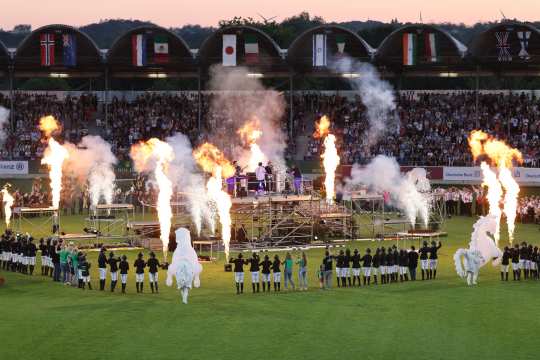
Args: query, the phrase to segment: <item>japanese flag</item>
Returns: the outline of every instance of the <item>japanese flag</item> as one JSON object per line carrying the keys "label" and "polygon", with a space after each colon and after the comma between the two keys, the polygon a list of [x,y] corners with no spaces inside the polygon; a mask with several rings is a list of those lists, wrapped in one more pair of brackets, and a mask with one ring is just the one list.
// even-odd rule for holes
{"label": "japanese flag", "polygon": [[236,66],[237,64],[236,35],[234,34],[223,34],[223,49],[222,66]]}

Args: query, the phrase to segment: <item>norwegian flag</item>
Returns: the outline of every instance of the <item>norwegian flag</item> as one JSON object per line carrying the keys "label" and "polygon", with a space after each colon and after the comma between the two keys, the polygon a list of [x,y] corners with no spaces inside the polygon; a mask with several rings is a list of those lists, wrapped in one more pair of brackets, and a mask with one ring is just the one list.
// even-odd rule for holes
{"label": "norwegian flag", "polygon": [[509,32],[496,32],[495,35],[497,42],[497,49],[499,50],[498,57],[498,61],[503,62],[508,62],[512,61],[512,57],[510,53],[510,46],[508,42],[509,36]]}
{"label": "norwegian flag", "polygon": [[55,38],[54,34],[40,34],[41,59],[41,66],[51,66],[55,64]]}

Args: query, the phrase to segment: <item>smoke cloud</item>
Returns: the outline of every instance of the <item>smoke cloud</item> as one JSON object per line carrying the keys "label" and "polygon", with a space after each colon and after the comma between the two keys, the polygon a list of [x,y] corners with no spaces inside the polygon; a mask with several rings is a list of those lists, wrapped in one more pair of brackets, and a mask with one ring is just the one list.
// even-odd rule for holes
{"label": "smoke cloud", "polygon": [[337,72],[344,74],[359,74],[358,78],[351,75],[350,82],[354,89],[359,91],[361,100],[366,108],[366,115],[369,123],[369,127],[365,135],[364,144],[369,147],[375,144],[383,136],[387,133],[394,133],[398,132],[399,120],[397,116],[394,112],[396,108],[394,92],[390,83],[381,79],[377,69],[371,64],[359,62],[347,57],[343,57],[335,61],[330,64],[330,68]]}
{"label": "smoke cloud", "polygon": [[[236,133],[247,121],[258,120],[262,134],[257,142],[265,156],[265,160],[269,160],[280,168],[285,168],[284,153],[286,145],[286,136],[282,129],[282,118],[286,107],[282,94],[273,90],[266,89],[258,79],[249,76],[247,69],[240,67],[232,69],[224,69],[218,65],[211,69],[210,90],[215,91],[212,99],[210,108],[211,134],[209,140],[220,148],[229,156],[239,162],[240,166],[245,167],[249,166],[250,148],[245,144],[241,145],[240,136]],[[251,172],[255,169],[247,169]]]}
{"label": "smoke cloud", "polygon": [[197,173],[197,166],[192,154],[192,149],[189,138],[182,133],[178,133],[173,136],[166,139],[166,141],[173,149],[175,157],[169,165],[169,177],[173,183],[179,190],[180,192],[184,193],[188,201],[190,213],[199,235],[201,232],[203,221],[207,222],[213,233],[215,228],[215,212],[209,206],[209,200],[207,196],[205,181],[201,173]]}
{"label": "smoke cloud", "polygon": [[88,182],[91,204],[94,208],[102,198],[108,204],[112,204],[114,195],[115,180],[114,165],[118,162],[111,150],[111,145],[99,136],[87,135],[81,139],[81,141],[77,146],[65,142],[64,147],[68,148],[69,157],[64,163],[64,167],[66,174],[76,178],[80,184],[84,184]]}
{"label": "smoke cloud", "polygon": [[357,185],[365,185],[371,190],[379,193],[386,192],[390,194],[390,204],[404,212],[411,225],[416,224],[417,217],[419,217],[427,228],[429,218],[429,200],[426,195],[421,193],[417,187],[417,183],[425,185],[425,181],[429,182],[425,176],[425,170],[422,178],[422,169],[414,169],[411,175],[402,175],[400,171],[400,167],[395,159],[382,155],[377,155],[366,167],[361,167],[356,164],[352,167],[351,176],[346,182],[346,189],[350,189]]}

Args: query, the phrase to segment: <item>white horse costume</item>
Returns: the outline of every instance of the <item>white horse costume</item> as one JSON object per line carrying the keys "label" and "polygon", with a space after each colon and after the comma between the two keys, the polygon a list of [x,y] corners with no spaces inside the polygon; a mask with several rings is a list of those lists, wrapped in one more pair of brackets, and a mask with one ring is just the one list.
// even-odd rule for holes
{"label": "white horse costume", "polygon": [[[480,268],[485,265],[488,261],[492,260],[493,267],[499,264],[502,256],[502,251],[496,245],[493,236],[497,229],[497,218],[493,215],[487,215],[479,219],[473,226],[474,230],[471,236],[471,240],[469,244],[469,249],[458,249],[454,256],[455,265],[457,274],[462,278],[466,278],[468,286],[477,285],[477,280]],[[461,259],[463,257],[463,264]]]}
{"label": "white horse costume", "polygon": [[173,276],[176,277],[177,286],[181,293],[183,303],[187,304],[187,302],[189,291],[193,286],[197,288],[200,286],[200,280],[199,276],[202,271],[202,265],[199,263],[197,255],[191,244],[190,232],[185,228],[178,228],[175,233],[176,237],[177,247],[172,256],[172,262],[168,267],[166,283],[167,286],[172,286],[173,282]]}

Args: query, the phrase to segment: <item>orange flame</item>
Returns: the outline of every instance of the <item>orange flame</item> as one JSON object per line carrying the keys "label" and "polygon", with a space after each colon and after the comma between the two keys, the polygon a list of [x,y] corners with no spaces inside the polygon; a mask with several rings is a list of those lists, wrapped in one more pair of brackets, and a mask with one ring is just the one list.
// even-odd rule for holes
{"label": "orange flame", "polygon": [[250,145],[257,142],[258,139],[262,136],[262,132],[260,129],[260,123],[258,118],[254,117],[254,118],[246,123],[242,128],[238,129],[237,133],[239,134],[241,138],[246,144]]}
{"label": "orange flame", "polygon": [[220,168],[221,176],[227,178],[233,176],[235,172],[235,168],[226,158],[224,154],[214,145],[210,143],[206,142],[193,151],[193,155],[195,159],[204,171],[211,174],[215,174],[217,168]]}
{"label": "orange flame", "polygon": [[7,185],[1,190],[3,197],[4,209],[6,228],[10,229],[9,228],[11,219],[12,211],[12,207],[14,203],[14,199],[12,195],[9,192],[8,185]]}
{"label": "orange flame", "polygon": [[54,132],[61,129],[60,125],[53,116],[49,115],[48,116],[42,117],[40,120],[39,126],[40,130],[44,132],[45,136],[45,137],[49,138],[52,134]]}
{"label": "orange flame", "polygon": [[330,124],[330,120],[329,119],[325,114],[316,124],[316,130],[314,134],[313,135],[316,139],[322,138],[329,133]]}
{"label": "orange flame", "polygon": [[493,138],[488,134],[480,130],[473,130],[469,137],[469,145],[475,161],[480,155],[486,155],[499,167],[512,168],[514,160],[519,163],[523,163],[523,158],[520,151],[509,146],[503,141]]}

